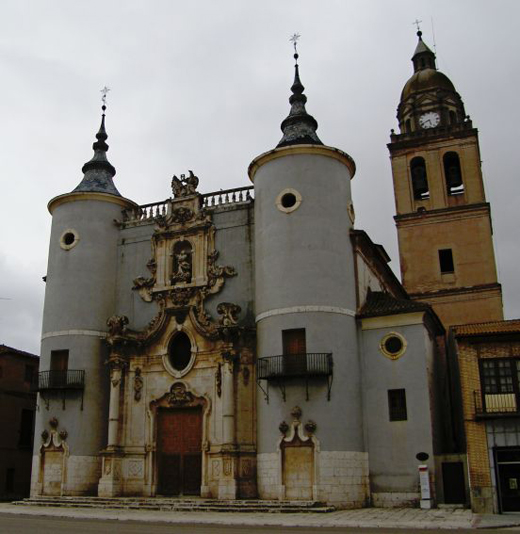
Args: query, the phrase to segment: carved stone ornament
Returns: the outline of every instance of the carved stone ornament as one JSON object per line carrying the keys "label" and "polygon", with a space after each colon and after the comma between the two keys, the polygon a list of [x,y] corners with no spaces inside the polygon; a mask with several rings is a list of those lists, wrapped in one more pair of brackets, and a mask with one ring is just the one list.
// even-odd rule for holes
{"label": "carved stone ornament", "polygon": [[289,425],[284,421],[282,421],[279,426],[279,431],[285,436],[289,429]]}
{"label": "carved stone ornament", "polygon": [[144,276],[139,276],[133,280],[133,285],[132,289],[137,291],[141,298],[146,302],[151,302],[153,299],[151,289],[155,283],[155,277],[148,278],[142,277]]}
{"label": "carved stone ornament", "polygon": [[237,326],[238,322],[238,315],[241,311],[241,307],[236,304],[226,302],[222,302],[217,307],[217,312],[220,316],[219,325],[227,327],[233,326]]}
{"label": "carved stone ornament", "polygon": [[207,266],[208,268],[208,279],[209,293],[213,294],[219,292],[224,282],[226,277],[232,277],[237,275],[236,270],[230,266],[220,266],[215,263],[220,253],[216,250],[208,254]]}
{"label": "carved stone ornament", "polygon": [[310,420],[303,426],[308,434],[311,435],[315,433],[317,426],[317,425],[314,421]]}
{"label": "carved stone ornament", "polygon": [[51,428],[55,430],[58,427],[59,423],[58,419],[56,417],[52,417],[49,421],[49,424]]}
{"label": "carved stone ornament", "polygon": [[63,429],[59,431],[59,436],[61,440],[66,440],[68,436],[68,432],[64,429]]}
{"label": "carved stone ornament", "polygon": [[49,436],[49,432],[45,429],[41,432],[41,435],[42,441],[46,441],[47,440]]}
{"label": "carved stone ornament", "polygon": [[142,373],[141,368],[137,367],[136,369],[135,367],[134,382],[134,401],[139,402],[142,396],[143,380],[141,373]]}
{"label": "carved stone ornament", "polygon": [[191,403],[194,401],[194,396],[191,392],[187,390],[185,385],[181,382],[177,382],[172,385],[169,392],[168,397],[168,403],[171,405],[183,405]]}
{"label": "carved stone ornament", "polygon": [[299,406],[295,406],[291,411],[291,416],[295,419],[293,420],[299,421],[301,417],[302,413],[302,411],[300,407]]}
{"label": "carved stone ornament", "polygon": [[114,315],[107,320],[107,325],[109,329],[110,336],[124,335],[126,331],[126,326],[128,325],[129,321],[128,317],[124,316]]}
{"label": "carved stone ornament", "polygon": [[172,303],[175,306],[186,306],[189,302],[195,291],[194,288],[175,288],[170,291],[169,295]]}
{"label": "carved stone ornament", "polygon": [[199,181],[198,177],[193,174],[193,171],[189,170],[189,176],[187,177],[182,173],[180,179],[174,175],[171,183],[172,191],[174,198],[184,197],[186,196],[195,195]]}
{"label": "carved stone ornament", "polygon": [[184,207],[180,207],[173,210],[172,215],[172,222],[178,223],[182,225],[193,219],[195,214],[191,209]]}

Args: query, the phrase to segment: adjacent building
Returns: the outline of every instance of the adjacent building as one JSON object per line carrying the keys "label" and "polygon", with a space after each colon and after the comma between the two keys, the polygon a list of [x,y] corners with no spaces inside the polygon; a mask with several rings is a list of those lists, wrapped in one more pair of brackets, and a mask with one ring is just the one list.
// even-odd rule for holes
{"label": "adjacent building", "polygon": [[38,372],[39,358],[32,354],[4,345],[0,345],[0,420],[3,431],[0,437],[0,499],[11,499],[29,496],[36,404],[36,393],[32,387]]}

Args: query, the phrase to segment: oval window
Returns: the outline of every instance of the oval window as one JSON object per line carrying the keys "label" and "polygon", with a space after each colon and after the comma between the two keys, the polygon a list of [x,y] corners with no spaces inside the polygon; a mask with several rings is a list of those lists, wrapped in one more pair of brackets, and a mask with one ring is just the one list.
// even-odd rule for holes
{"label": "oval window", "polygon": [[170,343],[169,350],[169,360],[173,369],[180,372],[184,371],[189,365],[192,357],[191,342],[187,334],[183,332],[180,332],[174,336]]}

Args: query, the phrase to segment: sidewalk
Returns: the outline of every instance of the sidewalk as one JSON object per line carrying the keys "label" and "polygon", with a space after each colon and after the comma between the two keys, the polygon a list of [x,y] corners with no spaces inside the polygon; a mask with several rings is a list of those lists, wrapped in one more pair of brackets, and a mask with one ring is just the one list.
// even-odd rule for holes
{"label": "sidewalk", "polygon": [[422,510],[414,508],[387,509],[371,508],[338,511],[324,514],[294,513],[241,513],[219,512],[167,512],[128,510],[120,511],[97,508],[59,508],[36,506],[24,506],[8,504],[0,504],[0,513],[8,513],[22,515],[50,516],[89,519],[105,519],[146,522],[152,521],[174,524],[198,524],[287,527],[357,527],[376,528],[380,527],[405,529],[412,528],[430,529],[435,528],[450,529],[473,528],[501,528],[520,526],[520,515],[486,515],[474,514],[469,510]]}

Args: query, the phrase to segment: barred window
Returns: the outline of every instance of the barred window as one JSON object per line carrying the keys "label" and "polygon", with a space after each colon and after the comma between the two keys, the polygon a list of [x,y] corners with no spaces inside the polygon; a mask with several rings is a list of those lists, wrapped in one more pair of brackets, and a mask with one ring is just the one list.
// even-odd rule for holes
{"label": "barred window", "polygon": [[394,389],[388,391],[389,421],[403,421],[407,420],[407,416],[406,397],[405,389]]}

